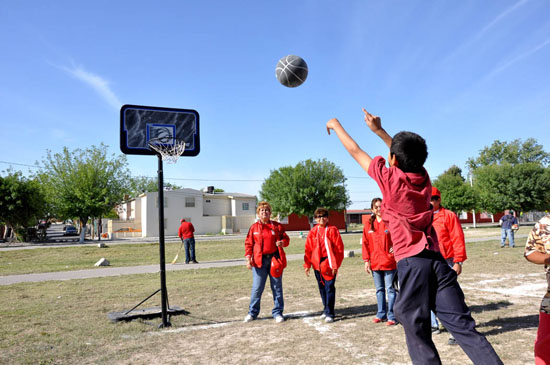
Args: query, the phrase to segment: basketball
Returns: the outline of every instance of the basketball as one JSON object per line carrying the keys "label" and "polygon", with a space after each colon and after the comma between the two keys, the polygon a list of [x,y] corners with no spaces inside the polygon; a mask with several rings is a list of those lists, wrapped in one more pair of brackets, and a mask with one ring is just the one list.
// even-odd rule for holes
{"label": "basketball", "polygon": [[289,55],[280,59],[277,64],[276,69],[276,76],[279,82],[283,85],[287,87],[293,88],[299,86],[304,83],[308,75],[308,67],[305,61],[300,57],[293,55]]}

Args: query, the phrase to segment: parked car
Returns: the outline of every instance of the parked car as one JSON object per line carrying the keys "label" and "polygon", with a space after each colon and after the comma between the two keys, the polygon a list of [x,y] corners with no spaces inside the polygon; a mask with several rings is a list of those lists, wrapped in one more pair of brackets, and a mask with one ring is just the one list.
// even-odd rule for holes
{"label": "parked car", "polygon": [[65,228],[64,226],[64,231],[65,231],[63,235],[65,236],[74,235],[78,235],[78,231],[77,231],[76,227],[72,226],[66,226]]}

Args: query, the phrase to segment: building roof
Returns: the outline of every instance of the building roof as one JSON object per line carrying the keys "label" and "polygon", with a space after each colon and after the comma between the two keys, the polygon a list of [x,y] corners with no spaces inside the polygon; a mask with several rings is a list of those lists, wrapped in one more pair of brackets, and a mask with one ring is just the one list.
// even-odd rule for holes
{"label": "building roof", "polygon": [[219,193],[215,193],[211,194],[207,193],[202,194],[206,197],[218,197],[237,198],[243,198],[256,199],[256,196],[242,193],[241,193],[221,192]]}
{"label": "building roof", "polygon": [[370,209],[363,209],[361,210],[346,210],[346,213],[349,214],[372,214],[372,210]]}

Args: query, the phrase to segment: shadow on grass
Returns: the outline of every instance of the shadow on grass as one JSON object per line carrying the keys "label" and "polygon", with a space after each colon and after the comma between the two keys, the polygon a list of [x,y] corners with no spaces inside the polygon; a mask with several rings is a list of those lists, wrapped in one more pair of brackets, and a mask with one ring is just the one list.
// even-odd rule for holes
{"label": "shadow on grass", "polygon": [[[502,333],[516,331],[522,329],[537,329],[539,322],[539,314],[534,314],[532,315],[518,316],[514,317],[500,318],[495,319],[487,322],[481,323],[476,327],[482,334],[486,335],[497,335]],[[481,330],[485,327],[495,327],[487,331]]]}
{"label": "shadow on grass", "polygon": [[[477,329],[485,335],[495,335],[507,332],[510,332],[522,329],[538,328],[538,314],[534,314],[532,315],[520,316],[501,318],[500,317],[486,322],[478,322]],[[499,301],[481,305],[473,305],[469,307],[472,313],[480,313],[488,311],[492,311],[509,308],[513,304],[508,301]],[[486,331],[483,329],[489,329]]]}
{"label": "shadow on grass", "polygon": [[482,313],[480,312],[499,310],[499,309],[506,308],[512,305],[512,303],[508,301],[497,301],[499,302],[494,302],[482,305],[473,305],[469,306],[470,311],[473,313]]}
{"label": "shadow on grass", "polygon": [[347,320],[365,317],[375,316],[377,312],[377,304],[372,304],[370,305],[356,306],[352,307],[336,308],[337,320]]}

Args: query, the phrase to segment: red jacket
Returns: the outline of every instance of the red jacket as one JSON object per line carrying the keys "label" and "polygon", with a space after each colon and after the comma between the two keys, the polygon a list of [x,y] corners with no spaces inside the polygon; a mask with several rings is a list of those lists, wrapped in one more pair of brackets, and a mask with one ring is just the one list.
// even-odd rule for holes
{"label": "red jacket", "polygon": [[[263,224],[260,220],[251,226],[245,240],[245,256],[251,256],[251,265],[258,268],[262,267],[262,258],[264,246],[262,230],[264,228],[269,228],[272,232],[271,238],[273,242],[268,242],[275,247],[275,242],[279,241],[283,241],[283,247],[287,247],[289,244],[289,238],[285,231],[283,226],[279,223],[271,220],[268,224]],[[284,256],[284,250],[281,249],[280,251]]]}
{"label": "red jacket", "polygon": [[467,258],[465,244],[464,234],[457,216],[452,212],[442,207],[436,212],[434,212],[433,219],[433,227],[435,228],[438,238],[441,253],[445,259],[453,258],[453,262],[464,262]]}
{"label": "red jacket", "polygon": [[315,270],[320,271],[320,262],[322,257],[320,257],[321,245],[324,246],[327,256],[327,260],[330,268],[336,270],[340,267],[344,257],[344,245],[338,229],[336,226],[327,225],[325,228],[325,234],[321,236],[318,233],[319,225],[317,225],[312,228],[308,234],[305,245],[304,264],[304,268],[309,269],[312,265]]}
{"label": "red jacket", "polygon": [[186,239],[193,238],[194,236],[194,226],[189,222],[182,222],[182,223],[179,228],[178,232],[178,236],[182,239]]}
{"label": "red jacket", "polygon": [[393,252],[393,245],[389,231],[383,221],[378,222],[375,218],[373,223],[374,231],[368,222],[364,227],[362,239],[362,255],[365,262],[370,261],[372,270],[396,270],[396,263]]}

